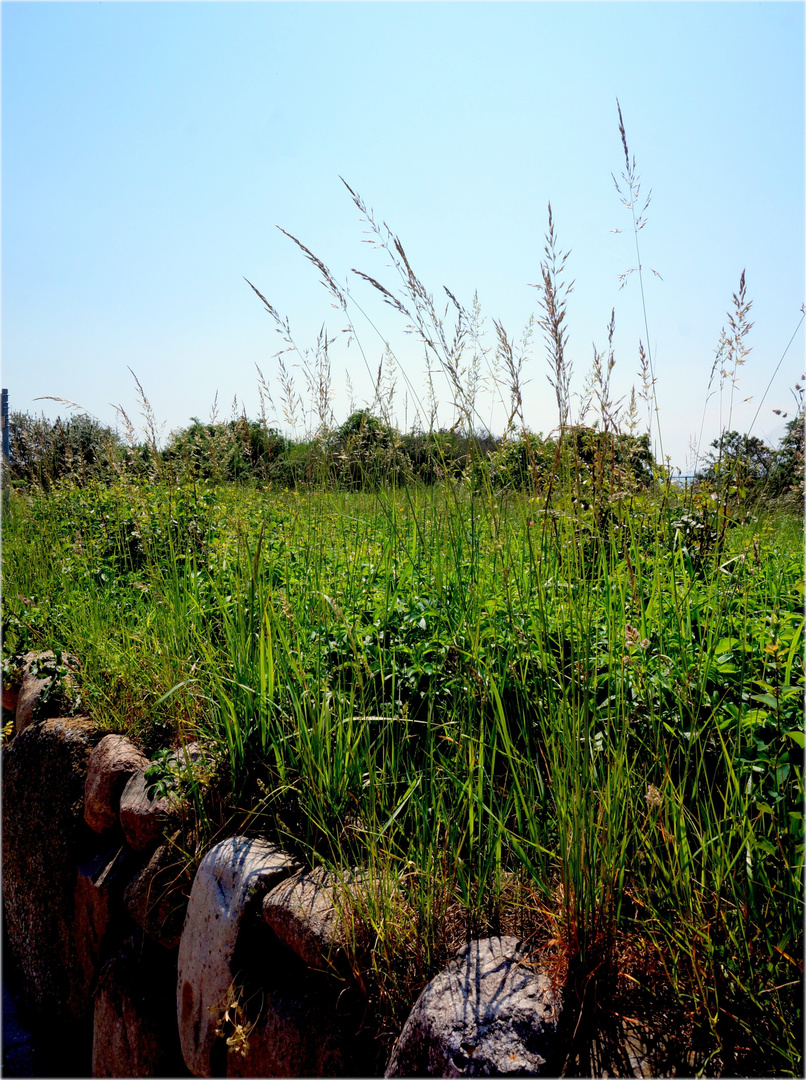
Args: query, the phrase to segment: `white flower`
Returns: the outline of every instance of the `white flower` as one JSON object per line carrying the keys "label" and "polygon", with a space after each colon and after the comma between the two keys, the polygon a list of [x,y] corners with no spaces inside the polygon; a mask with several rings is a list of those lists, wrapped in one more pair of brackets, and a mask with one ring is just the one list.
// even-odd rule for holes
{"label": "white flower", "polygon": [[659,807],[662,801],[661,794],[658,788],[654,785],[649,785],[646,794],[646,800],[650,807]]}

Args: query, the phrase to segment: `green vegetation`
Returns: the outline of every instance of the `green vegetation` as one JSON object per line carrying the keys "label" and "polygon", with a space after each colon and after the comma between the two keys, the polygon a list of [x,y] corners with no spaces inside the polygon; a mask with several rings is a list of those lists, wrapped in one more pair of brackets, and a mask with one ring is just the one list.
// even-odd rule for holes
{"label": "green vegetation", "polygon": [[[456,301],[459,330],[451,343],[395,237],[377,228],[378,241],[403,275],[400,295],[372,281],[438,355],[462,417],[454,429],[398,433],[377,405],[332,425],[323,407],[315,433],[304,441],[287,440],[265,421],[195,422],[160,451],[154,438],[128,446],[91,420],[52,426],[16,416],[14,467],[4,521],[4,653],[48,648],[80,657],[82,707],[100,723],[137,739],[156,759],[148,778],[157,791],[179,782],[161,772],[159,750],[198,739],[213,765],[197,775],[182,844],[193,861],[226,831],[259,830],[313,863],[367,868],[373,888],[355,923],[354,977],[392,1033],[427,980],[465,936],[514,931],[555,957],[569,1003],[595,1024],[595,1009],[627,977],[649,1001],[662,998],[711,1056],[704,1069],[734,1075],[802,1075],[803,661],[802,407],[779,452],[727,431],[694,488],[679,489],[652,456],[649,436],[635,434],[635,398],[623,416],[609,396],[612,355],[597,357],[593,379],[598,421],[570,423],[561,267],[551,220],[540,296],[560,423],[551,439],[530,434],[523,420],[517,354],[499,326],[499,361],[512,403],[510,425],[500,440],[477,430],[473,376],[459,366],[455,344],[474,322]],[[742,362],[747,308],[742,283],[723,364]],[[305,248],[345,311],[350,298]],[[651,362],[641,352],[645,402],[653,401]],[[629,191],[638,183],[627,155]]]}
{"label": "green vegetation", "polygon": [[[797,1041],[803,852],[802,785],[803,606],[802,547],[797,521],[769,513],[718,538],[718,512],[707,493],[682,498],[675,490],[601,492],[590,505],[560,484],[552,498],[460,481],[363,493],[278,491],[207,484],[160,487],[123,480],[109,486],[61,484],[46,494],[12,493],[4,524],[4,627],[7,652],[47,647],[81,656],[83,704],[99,722],[137,738],[151,751],[199,736],[221,766],[187,843],[197,858],[221,828],[259,828],[307,858],[371,867],[388,891],[396,880],[414,917],[416,966],[397,989],[401,1007],[410,985],[428,977],[449,948],[441,922],[450,910],[462,933],[479,933],[515,919],[535,929],[538,913],[589,979],[624,934],[655,953],[688,1010],[713,1025],[725,1047],[760,1045],[780,1063],[793,1060]],[[390,919],[372,953],[384,994],[400,963],[399,920]]]}

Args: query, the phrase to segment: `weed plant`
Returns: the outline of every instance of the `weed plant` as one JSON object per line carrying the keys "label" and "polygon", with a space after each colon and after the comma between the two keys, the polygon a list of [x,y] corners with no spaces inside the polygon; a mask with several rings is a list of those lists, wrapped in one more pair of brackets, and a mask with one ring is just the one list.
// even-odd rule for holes
{"label": "weed plant", "polygon": [[[528,432],[520,388],[524,358],[498,323],[495,378],[510,415],[504,440],[492,441],[478,421],[478,307],[469,312],[451,295],[457,330],[448,332],[398,239],[349,191],[401,281],[398,292],[362,274],[417,335],[448,383],[460,420],[453,431],[428,428],[416,446],[385,420],[381,372],[374,409],[358,410],[338,429],[330,416],[326,336],[304,362],[314,429],[294,469],[263,472],[262,483],[226,484],[249,459],[293,461],[294,449],[262,423],[199,424],[161,456],[154,440],[119,464],[112,483],[28,480],[12,491],[4,521],[4,627],[6,652],[47,647],[80,655],[84,704],[101,723],[139,739],[152,754],[172,742],[202,741],[217,767],[201,781],[184,847],[193,861],[224,831],[253,830],[275,838],[308,862],[368,874],[365,899],[353,903],[353,975],[391,1039],[420,991],[462,940],[489,933],[516,932],[551,958],[584,1031],[628,978],[650,1002],[670,1002],[692,1045],[704,1048],[700,1073],[801,1075],[803,839],[803,517],[750,506],[746,489],[723,473],[688,490],[677,487],[635,430],[638,400],[654,415],[654,371],[641,348],[642,384],[626,409],[611,398],[613,320],[607,353],[596,355],[590,388],[598,419],[593,428],[573,419],[564,307],[569,293],[551,211],[538,295],[559,427],[550,440]],[[742,276],[722,359],[744,362],[748,304]],[[354,301],[321,261],[296,240],[348,320]],[[302,403],[285,366],[280,378],[287,417]],[[638,184],[621,122],[630,210]],[[291,349],[288,325],[258,292]]]}

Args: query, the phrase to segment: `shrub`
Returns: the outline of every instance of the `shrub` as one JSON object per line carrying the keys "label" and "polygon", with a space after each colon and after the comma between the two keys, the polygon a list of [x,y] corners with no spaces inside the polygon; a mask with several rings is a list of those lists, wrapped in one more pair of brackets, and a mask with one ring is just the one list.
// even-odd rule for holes
{"label": "shrub", "polygon": [[400,439],[397,431],[365,409],[353,412],[334,434],[330,448],[330,454],[335,477],[340,483],[353,488],[373,487],[396,478],[402,464],[399,448]]}
{"label": "shrub", "polygon": [[289,442],[275,429],[266,429],[256,422],[241,417],[224,423],[203,423],[194,417],[190,426],[173,434],[163,453],[164,460],[170,464],[175,474],[185,479],[205,479],[236,481],[257,477],[265,479],[271,476],[279,460],[287,451]]}
{"label": "shrub", "polygon": [[67,479],[80,486],[91,480],[109,481],[119,470],[124,459],[124,451],[121,439],[113,430],[86,414],[80,414],[63,420],[59,417],[54,421],[14,411],[9,418],[9,467],[12,480],[21,485],[49,490],[57,480]]}

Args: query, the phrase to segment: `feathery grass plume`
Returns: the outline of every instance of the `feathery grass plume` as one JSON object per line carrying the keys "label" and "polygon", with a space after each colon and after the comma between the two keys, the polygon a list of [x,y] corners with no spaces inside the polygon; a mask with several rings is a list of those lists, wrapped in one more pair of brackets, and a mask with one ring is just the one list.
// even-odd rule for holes
{"label": "feathery grass plume", "polygon": [[426,355],[426,373],[429,420],[429,431],[436,425],[437,400],[433,385],[432,358],[446,377],[452,397],[452,404],[458,419],[464,421],[471,431],[474,423],[474,404],[469,400],[467,390],[462,381],[461,359],[468,334],[468,319],[464,308],[448,288],[444,287],[445,292],[457,311],[457,318],[452,340],[448,339],[443,319],[437,311],[433,297],[415,273],[399,237],[393,234],[386,222],[377,223],[372,208],[341,178],[353,201],[369,228],[366,242],[386,253],[402,284],[404,299],[390,291],[375,278],[355,268],[351,272],[368,283],[381,294],[383,301],[407,319],[406,332],[415,336],[422,342]]}
{"label": "feathery grass plume", "polygon": [[[350,295],[349,288],[339,283],[322,260],[297,238],[280,226],[276,226],[282,233],[295,243],[309,261],[314,265],[321,275],[321,283],[330,295],[332,299],[332,306],[343,313],[347,319],[347,326],[342,328],[342,333],[346,335],[348,348],[352,341],[356,342],[362,357],[366,369],[371,379],[372,373],[361,340],[355,329],[348,307],[348,301],[355,303]],[[323,410],[319,408],[320,416]]]}
{"label": "feathery grass plume", "polygon": [[[472,440],[477,434],[481,437],[490,430],[490,423],[485,423],[480,411],[480,398],[483,393],[488,393],[504,405],[499,379],[497,350],[484,344],[484,317],[476,290],[470,309],[465,308],[447,286],[442,287],[457,313],[457,321],[449,353],[454,359],[448,370],[455,396],[454,403],[465,424],[463,433]],[[468,352],[470,359],[464,359]]]}
{"label": "feathery grass plume", "polygon": [[246,282],[262,302],[268,313],[276,323],[275,331],[281,335],[286,347],[273,355],[278,356],[287,351],[299,351],[294,341],[291,331],[288,317],[282,317],[277,310],[256,287],[248,279],[244,278]]}
{"label": "feathery grass plume", "polygon": [[357,409],[354,386],[353,385],[349,370],[347,370],[345,374],[345,379],[348,404],[348,415],[352,415]]}
{"label": "feathery grass plume", "polygon": [[723,378],[730,381],[730,393],[728,414],[726,427],[731,428],[735,391],[739,380],[738,369],[744,365],[747,356],[752,349],[745,344],[745,339],[754,324],[747,319],[753,301],[747,301],[745,274],[744,268],[741,274],[738,293],[733,293],[733,311],[728,313],[728,330],[726,334],[727,350],[727,369],[722,372]]}
{"label": "feathery grass plume", "polygon": [[[298,347],[292,334],[288,317],[282,317],[263,295],[249,280],[244,278],[260,299],[274,320],[285,345],[275,356],[278,361],[284,419],[295,435],[297,431],[298,410],[301,411],[306,433],[313,433],[309,421],[315,421],[315,433],[325,436],[333,426],[332,400],[333,396],[331,363],[329,349],[336,338],[329,338],[324,324],[320,327],[312,355],[310,349]],[[325,265],[300,241],[278,226],[279,230],[296,244],[321,273],[323,284],[342,310],[346,310],[347,299]],[[282,359],[283,353],[296,353],[298,367],[302,370],[307,390],[308,409],[305,408],[305,400],[295,389],[293,377]]]}
{"label": "feathery grass plume", "polygon": [[[298,432],[299,412],[304,413],[304,403],[294,384],[293,374],[289,371],[283,360],[283,355],[290,352],[302,357],[303,353],[298,347],[292,333],[288,317],[281,316],[277,310],[256,287],[248,279],[244,279],[263,304],[275,323],[275,332],[280,334],[285,346],[272,356],[277,359],[280,372],[279,380],[282,393],[282,407],[284,420],[295,438]],[[259,374],[270,402],[271,396],[262,374]]]}
{"label": "feathery grass plume", "polygon": [[333,425],[332,398],[333,400],[332,377],[329,349],[335,339],[328,337],[324,323],[318,332],[312,359],[307,349],[301,364],[308,392],[309,416],[315,423],[315,428],[308,427],[317,437],[326,438]]}
{"label": "feathery grass plume", "polygon": [[[593,364],[581,399],[580,414],[573,430],[573,447],[586,461],[592,492],[595,520],[599,528],[606,529],[609,516],[608,500],[622,489],[628,477],[632,480],[634,470],[630,467],[632,456],[641,450],[634,438],[624,437],[618,427],[624,398],[614,401],[611,392],[611,377],[615,364],[614,347],[615,309],[612,309],[608,330],[607,352],[601,352],[593,345]],[[597,416],[592,429],[585,429],[585,416],[595,398]]]}
{"label": "feathery grass plume", "polygon": [[135,447],[137,441],[135,427],[125,408],[121,405],[116,405],[112,404],[111,407],[115,410],[119,423],[123,424],[124,432],[124,437],[130,449]]}
{"label": "feathery grass plume", "polygon": [[498,319],[493,319],[497,337],[496,360],[507,376],[509,385],[510,401],[509,411],[504,430],[505,437],[513,430],[515,418],[520,419],[522,428],[524,426],[521,378],[523,356],[516,357],[513,346],[502,323]]}
{"label": "feathery grass plume", "polygon": [[497,338],[497,345],[495,355],[496,364],[495,375],[502,371],[505,378],[503,388],[509,396],[509,407],[505,429],[505,433],[511,428],[517,416],[522,430],[527,427],[524,414],[523,397],[523,389],[529,380],[523,380],[524,365],[532,359],[531,352],[535,321],[534,316],[530,315],[522,333],[517,349],[510,340],[503,326],[498,320],[494,320]]}
{"label": "feathery grass plume", "polygon": [[138,445],[137,430],[123,405],[112,405],[119,419],[123,423],[130,450],[130,459],[134,461],[136,453],[139,468],[146,469],[152,479],[160,478],[163,465],[160,449],[160,445],[165,425],[158,422],[153,408],[138,377],[130,367],[128,369],[133,377],[142,417],[144,422],[140,429],[145,436],[145,445]]}
{"label": "feathery grass plume", "polygon": [[282,395],[283,418],[294,436],[297,434],[298,410],[304,414],[304,403],[301,395],[295,388],[293,374],[285,365],[282,356],[278,355],[279,379]]}
{"label": "feathery grass plume", "polygon": [[[479,415],[478,402],[482,388],[493,374],[489,360],[489,348],[482,347],[482,339],[484,323],[477,291],[475,291],[470,311],[466,316],[467,324],[466,331],[468,340],[472,348],[471,356],[462,374],[465,387],[465,399],[470,422],[467,434],[472,437],[476,426],[472,419]],[[453,296],[446,288],[449,296],[458,305]],[[483,361],[487,369],[485,374],[482,370]]]}
{"label": "feathery grass plume", "polygon": [[417,399],[416,417],[421,419],[419,426],[427,432],[435,432],[439,426],[439,401],[434,382],[434,361],[432,353],[424,346],[423,353],[423,358],[425,374],[425,404],[422,408]]}
{"label": "feathery grass plume", "polygon": [[602,430],[606,432],[618,430],[618,424],[623,398],[613,402],[611,394],[610,380],[615,363],[614,349],[615,315],[614,307],[611,311],[611,318],[608,328],[608,343],[606,364],[602,363],[604,356],[595,352],[593,388],[598,404],[598,409],[602,425]]}
{"label": "feathery grass plume", "polygon": [[333,299],[333,306],[339,308],[346,314],[347,310],[347,300],[346,295],[325,264],[306,246],[299,240],[280,226],[276,226],[280,231],[297,245],[306,257],[319,271],[321,275],[321,282]]}
{"label": "feathery grass plume", "polygon": [[144,432],[147,438],[147,445],[156,458],[158,457],[160,443],[164,426],[158,423],[156,415],[139,379],[133,370],[128,368],[134,380],[137,394],[140,404],[142,416],[144,420]]}
{"label": "feathery grass plume", "polygon": [[[314,387],[317,380],[308,363],[309,350],[298,347],[291,329],[291,324],[286,315],[282,315],[248,278],[243,278],[246,283],[260,300],[276,324],[274,331],[283,339],[283,348],[273,354],[272,359],[277,360],[280,371],[280,388],[282,392],[282,402],[283,418],[293,436],[297,436],[299,418],[305,423],[306,412],[304,399],[295,387],[293,374],[288,369],[283,359],[284,353],[296,353],[299,367],[303,370],[309,391]],[[259,375],[264,384],[262,392],[266,392],[270,401],[271,397],[263,375],[258,367]]]}
{"label": "feathery grass plume", "polygon": [[[617,98],[617,105],[619,120],[619,128],[625,160],[625,168],[621,175],[625,190],[624,191],[613,173],[611,175],[617,192],[624,206],[630,211],[632,222],[637,264],[619,276],[622,289],[633,272],[637,272],[639,281],[646,342],[646,354],[652,391],[652,410],[650,414],[649,431],[651,438],[652,432],[652,419],[659,413],[659,408],[655,386],[656,382],[649,331],[641,254],[638,234],[647,224],[646,212],[651,200],[651,190],[640,209],[637,208],[640,201],[640,179],[636,171],[635,155],[630,156],[621,108]],[[663,455],[662,432],[658,424],[658,438],[661,460]],[[660,279],[661,275],[655,270],[648,266],[651,273]],[[622,230],[615,229],[610,231],[618,233]]]}
{"label": "feathery grass plume", "polygon": [[[509,396],[509,408],[501,442],[502,458],[507,459],[510,441],[517,451],[525,451],[527,468],[531,476],[531,483],[536,493],[540,493],[542,489],[542,478],[535,450],[535,438],[529,430],[525,419],[523,401],[523,388],[525,384],[522,377],[525,362],[529,359],[534,320],[531,316],[524,330],[517,352],[502,323],[498,319],[493,320],[497,336],[496,357],[497,368],[506,376],[505,388]],[[520,485],[524,483],[526,474],[522,467],[518,471]],[[514,426],[517,418],[519,427]]]}
{"label": "feathery grass plume", "polygon": [[[370,412],[379,412],[385,423],[391,426],[393,422],[393,415],[392,408],[397,384],[396,365],[394,354],[387,344],[379,361],[377,372],[373,387],[373,395],[370,406]],[[350,415],[358,410],[351,408]]]}
{"label": "feathery grass plume", "polygon": [[[248,282],[277,323],[285,341],[298,355],[309,387],[315,387],[316,414],[319,421],[319,430],[324,431],[332,427],[330,371],[329,347],[336,339],[328,339],[322,330],[318,339],[312,366],[308,364],[309,350],[300,351],[293,342],[287,320],[283,320],[258,290]],[[355,341],[359,349],[368,375],[373,378],[367,356],[350,314],[350,305],[355,306],[384,341],[384,345],[388,350],[388,344],[372,320],[352,296],[348,287],[339,283],[324,262],[301,241],[281,227],[276,226],[284,235],[291,239],[320,273],[320,281],[331,296],[332,306],[338,309],[346,316],[347,326],[342,328],[348,348]],[[355,271],[383,294],[388,303],[395,299],[376,280]],[[287,412],[293,414],[300,399],[294,399],[292,407],[290,394],[286,394]],[[404,371],[401,371],[417,401],[417,396]],[[352,198],[357,198],[348,185],[344,182]]]}
{"label": "feathery grass plume", "polygon": [[[602,353],[601,355],[593,342],[593,359],[590,370],[586,376],[581,390],[574,393],[579,402],[576,415],[572,426],[579,427],[586,426],[587,418],[592,406],[594,395],[594,386],[601,373]],[[598,426],[600,421],[594,419],[594,426]]]}
{"label": "feathery grass plume", "polygon": [[639,339],[638,347],[639,351],[639,374],[641,378],[641,388],[638,394],[645,404],[647,420],[647,429],[651,436],[652,426],[652,420],[655,410],[654,406],[656,381],[653,375],[650,360],[647,352],[644,347],[643,341]]}
{"label": "feathery grass plume", "polygon": [[[260,367],[255,362],[255,366],[258,374],[258,391],[260,406],[259,420],[264,432],[268,432],[270,428],[276,423],[276,407],[272,396],[270,387]],[[271,418],[267,413],[266,406],[267,402],[271,410]]]}
{"label": "feathery grass plume", "polygon": [[597,400],[599,417],[597,424],[601,423],[603,431],[617,430],[619,416],[623,399],[613,403],[610,392],[610,377],[615,364],[613,342],[615,327],[615,309],[611,309],[611,318],[608,328],[608,346],[605,363],[605,354],[597,349],[595,342],[593,344],[593,362],[581,399],[580,410],[578,414],[577,425],[583,425],[593,399]]}
{"label": "feathery grass plume", "polygon": [[[738,292],[733,293],[733,310],[728,313],[728,326],[722,329],[717,357],[720,361],[720,435],[715,466],[715,473],[719,480],[722,512],[722,523],[719,533],[719,548],[722,543],[728,523],[728,507],[731,495],[731,486],[735,479],[739,462],[737,458],[727,463],[727,476],[723,459],[724,441],[732,426],[735,391],[739,378],[739,371],[751,349],[746,345],[745,340],[753,325],[747,318],[753,302],[747,299],[745,272],[744,268],[741,274]],[[730,384],[726,422],[723,422],[723,392],[726,383]]]}
{"label": "feathery grass plume", "polygon": [[540,294],[540,305],[544,313],[538,320],[538,324],[543,331],[546,344],[546,350],[551,373],[548,377],[549,384],[554,388],[558,407],[560,432],[564,431],[569,421],[570,399],[570,385],[572,366],[566,355],[568,331],[565,325],[567,299],[574,287],[574,280],[567,284],[562,279],[570,252],[563,252],[558,249],[552,210],[550,201],[548,207],[548,232],[545,237],[544,258],[540,264],[542,283],[531,286],[538,289]]}
{"label": "feathery grass plume", "polygon": [[211,467],[213,480],[219,484],[223,477],[221,446],[221,436],[219,422],[218,390],[216,390],[210,410],[208,425],[205,435],[205,439],[207,446],[207,457]]}

